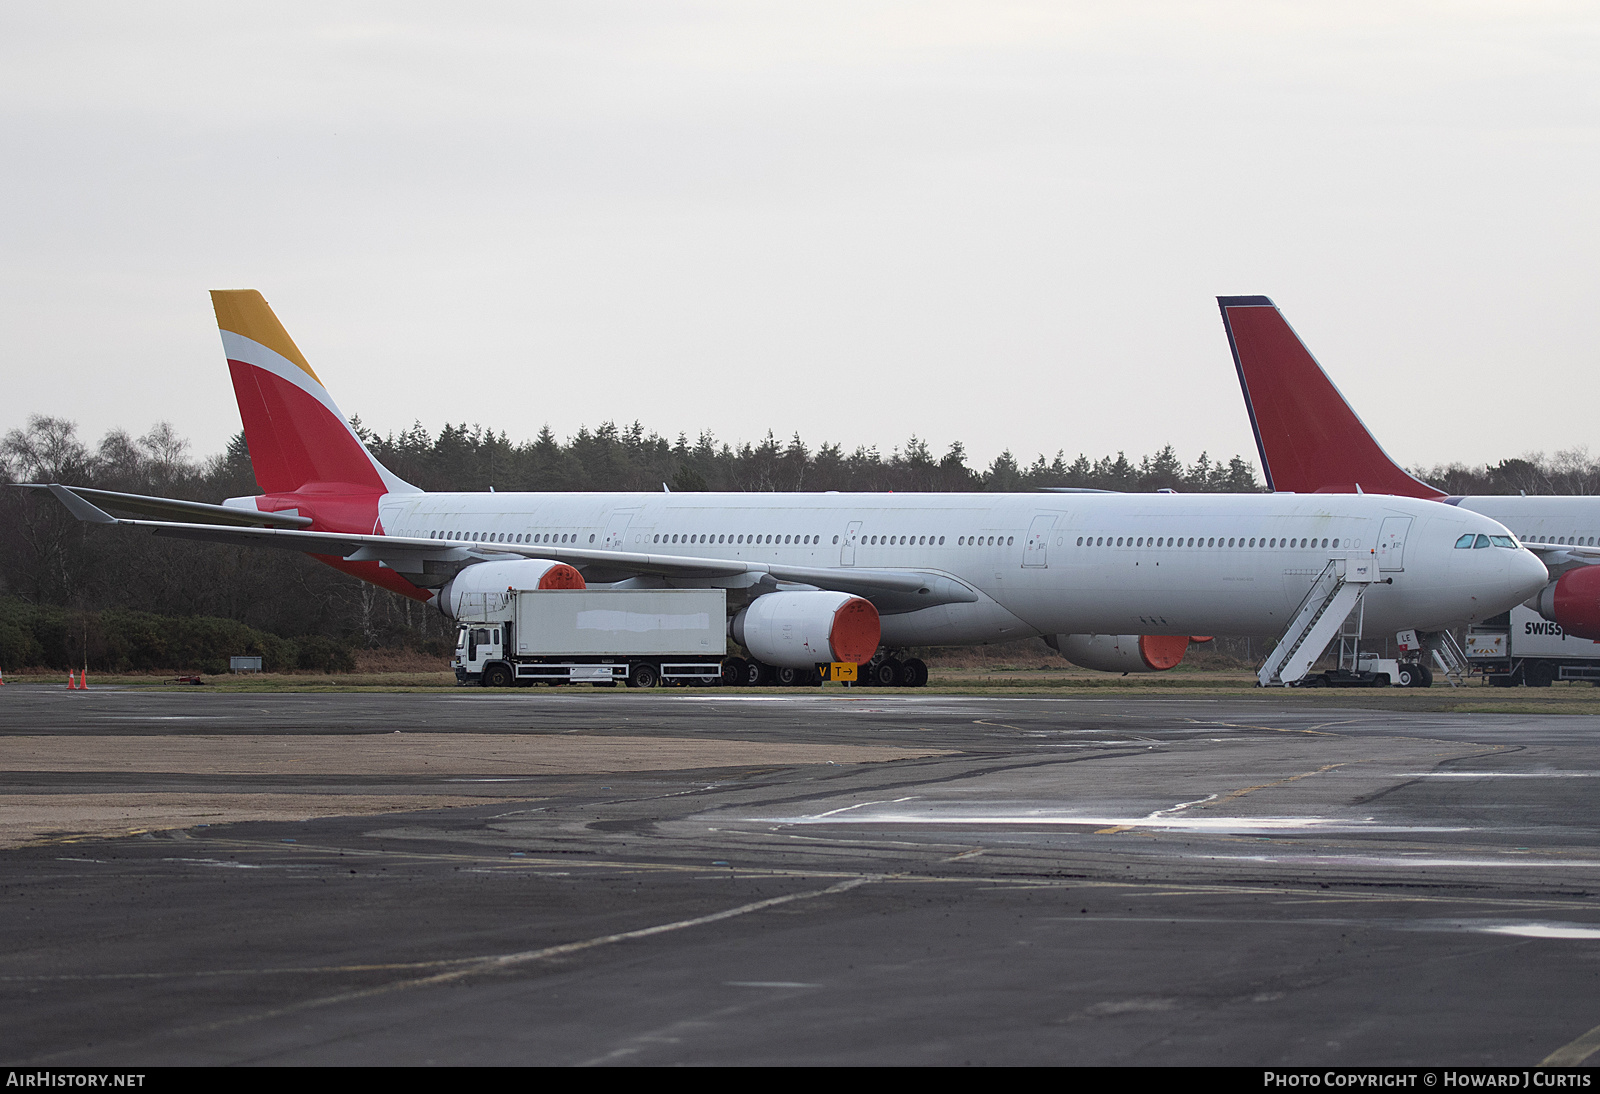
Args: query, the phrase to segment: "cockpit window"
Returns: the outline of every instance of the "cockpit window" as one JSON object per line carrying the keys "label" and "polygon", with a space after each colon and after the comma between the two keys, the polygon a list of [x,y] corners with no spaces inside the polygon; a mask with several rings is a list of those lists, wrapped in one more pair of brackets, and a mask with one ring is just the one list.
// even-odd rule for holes
{"label": "cockpit window", "polygon": [[1472,549],[1474,541],[1474,535],[1469,533],[1459,537],[1455,544],[1455,549]]}
{"label": "cockpit window", "polygon": [[1494,546],[1511,549],[1518,549],[1518,546],[1513,537],[1496,535],[1489,537]]}

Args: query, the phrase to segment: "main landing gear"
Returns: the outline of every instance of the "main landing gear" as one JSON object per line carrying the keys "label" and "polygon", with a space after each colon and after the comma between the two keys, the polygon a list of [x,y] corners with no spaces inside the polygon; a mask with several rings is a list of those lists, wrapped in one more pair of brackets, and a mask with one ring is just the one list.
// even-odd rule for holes
{"label": "main landing gear", "polygon": [[[818,686],[823,682],[821,673],[815,668],[774,667],[753,659],[730,657],[723,661],[721,682],[725,685],[752,687],[777,686],[787,687]],[[857,684],[868,686],[910,688],[926,687],[930,674],[926,665],[920,658],[899,659],[880,652],[871,662],[860,667]]]}

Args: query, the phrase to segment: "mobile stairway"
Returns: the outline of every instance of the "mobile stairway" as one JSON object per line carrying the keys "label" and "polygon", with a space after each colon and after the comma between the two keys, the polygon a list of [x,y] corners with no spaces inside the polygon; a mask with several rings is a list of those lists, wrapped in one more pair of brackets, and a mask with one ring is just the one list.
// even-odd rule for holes
{"label": "mobile stairway", "polygon": [[1369,559],[1331,558],[1315,580],[1296,612],[1292,622],[1258,672],[1258,683],[1260,687],[1295,686],[1305,679],[1313,665],[1333,642],[1375,578],[1375,562]]}
{"label": "mobile stairway", "polygon": [[1450,631],[1441,631],[1427,636],[1427,647],[1437,665],[1449,684],[1453,687],[1460,686],[1465,680],[1469,667],[1465,653]]}

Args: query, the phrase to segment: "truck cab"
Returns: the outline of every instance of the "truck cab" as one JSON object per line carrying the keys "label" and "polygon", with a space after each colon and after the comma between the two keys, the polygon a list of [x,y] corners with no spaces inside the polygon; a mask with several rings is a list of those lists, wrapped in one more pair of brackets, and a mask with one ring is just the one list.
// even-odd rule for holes
{"label": "truck cab", "polygon": [[[496,663],[504,667],[506,628],[502,623],[471,623],[458,626],[456,647],[452,664],[458,683],[480,682],[486,670],[493,671],[491,666]],[[510,683],[508,670],[506,683]]]}

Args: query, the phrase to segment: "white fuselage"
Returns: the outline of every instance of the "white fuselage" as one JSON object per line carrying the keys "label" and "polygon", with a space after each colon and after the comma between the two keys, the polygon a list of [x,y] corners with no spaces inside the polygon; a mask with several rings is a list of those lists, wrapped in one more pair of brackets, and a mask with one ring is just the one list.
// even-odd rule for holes
{"label": "white fuselage", "polygon": [[[1015,494],[418,493],[386,495],[380,506],[382,531],[389,536],[549,546],[556,559],[561,547],[832,569],[904,570],[949,576],[977,592],[975,601],[883,614],[883,641],[890,645],[979,643],[1058,633],[1270,635],[1281,631],[1329,558],[1376,558],[1380,535],[1401,527],[1404,549],[1389,552],[1382,577],[1364,601],[1367,629],[1432,628],[1481,620],[1533,595],[1547,582],[1545,567],[1525,549],[1453,550],[1457,538],[1466,532],[1505,535],[1499,523],[1467,508],[1398,497],[1344,495]],[[672,584],[695,585],[693,577],[679,575]]]}

